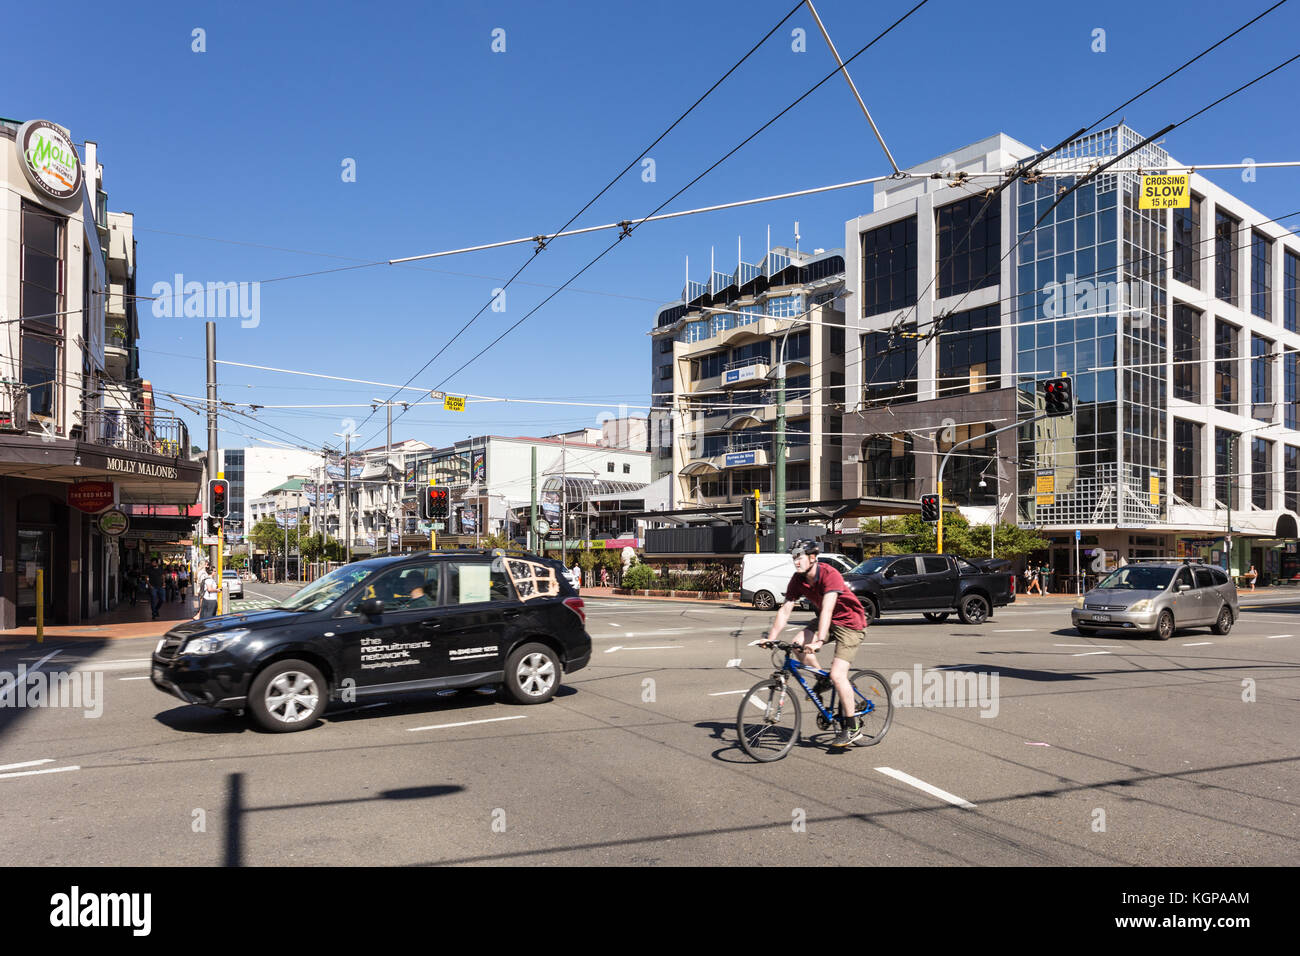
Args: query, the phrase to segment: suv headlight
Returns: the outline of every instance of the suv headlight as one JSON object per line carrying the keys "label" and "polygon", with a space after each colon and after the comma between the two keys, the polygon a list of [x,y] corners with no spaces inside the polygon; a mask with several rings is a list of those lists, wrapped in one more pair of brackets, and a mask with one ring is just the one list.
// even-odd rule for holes
{"label": "suv headlight", "polygon": [[1151,609],[1153,602],[1151,599],[1143,599],[1130,606],[1128,610],[1135,613],[1140,613],[1148,611]]}
{"label": "suv headlight", "polygon": [[205,656],[215,654],[228,648],[251,633],[246,627],[232,630],[191,640],[184,646],[182,653],[186,655]]}

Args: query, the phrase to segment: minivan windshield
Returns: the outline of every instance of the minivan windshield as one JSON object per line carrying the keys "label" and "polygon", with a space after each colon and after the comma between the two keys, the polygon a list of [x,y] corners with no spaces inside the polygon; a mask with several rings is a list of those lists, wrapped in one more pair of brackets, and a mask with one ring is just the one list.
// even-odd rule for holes
{"label": "minivan windshield", "polygon": [[855,567],[849,573],[857,575],[863,575],[879,573],[894,560],[898,556],[878,556],[866,560]]}
{"label": "minivan windshield", "polygon": [[1097,589],[1134,590],[1163,590],[1167,588],[1174,575],[1176,569],[1165,567],[1150,567],[1129,565],[1118,569],[1109,575],[1098,584]]}
{"label": "minivan windshield", "polygon": [[337,568],[294,594],[283,603],[279,605],[279,609],[293,611],[315,611],[322,610],[331,605],[356,585],[372,575],[377,570],[375,566],[367,564],[354,564]]}

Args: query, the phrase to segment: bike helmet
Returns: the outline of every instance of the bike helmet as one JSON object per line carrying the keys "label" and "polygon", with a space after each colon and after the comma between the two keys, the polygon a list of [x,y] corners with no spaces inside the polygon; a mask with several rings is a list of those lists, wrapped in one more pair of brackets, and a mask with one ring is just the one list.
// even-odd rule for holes
{"label": "bike helmet", "polygon": [[816,556],[820,550],[819,545],[814,541],[810,539],[799,539],[790,547],[789,552],[793,558],[802,555]]}

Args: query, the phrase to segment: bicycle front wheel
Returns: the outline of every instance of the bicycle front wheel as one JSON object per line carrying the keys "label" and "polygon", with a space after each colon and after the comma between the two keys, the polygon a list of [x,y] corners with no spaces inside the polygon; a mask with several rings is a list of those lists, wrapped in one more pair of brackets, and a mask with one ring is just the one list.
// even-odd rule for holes
{"label": "bicycle front wheel", "polygon": [[872,746],[882,740],[892,724],[893,709],[890,685],[878,671],[857,670],[850,673],[850,681],[854,688],[857,713],[862,725],[863,736],[855,742],[856,746]]}
{"label": "bicycle front wheel", "polygon": [[743,697],[737,716],[737,731],[740,744],[745,753],[760,762],[775,761],[787,755],[800,737],[800,704],[792,689],[785,687],[777,679],[768,679],[753,686]]}

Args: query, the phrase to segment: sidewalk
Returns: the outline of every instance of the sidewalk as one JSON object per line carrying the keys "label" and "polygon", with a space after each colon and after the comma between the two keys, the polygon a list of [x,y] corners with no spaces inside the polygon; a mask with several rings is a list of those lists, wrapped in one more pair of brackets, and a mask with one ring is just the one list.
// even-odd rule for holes
{"label": "sidewalk", "polygon": [[[45,626],[44,641],[75,639],[79,638],[101,640],[153,637],[162,637],[174,624],[193,618],[197,611],[197,600],[188,594],[183,601],[163,602],[158,621],[151,620],[149,603],[147,599],[139,601],[134,608],[126,601],[112,611],[100,615],[88,622],[79,625]],[[36,627],[30,626],[0,632],[0,646],[9,643],[29,643],[36,637]]]}

